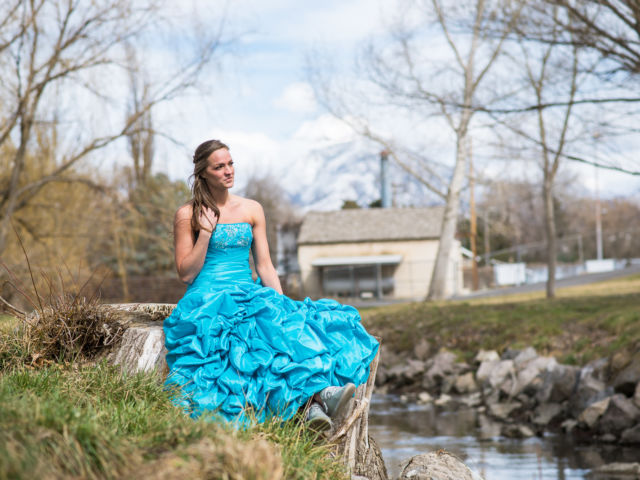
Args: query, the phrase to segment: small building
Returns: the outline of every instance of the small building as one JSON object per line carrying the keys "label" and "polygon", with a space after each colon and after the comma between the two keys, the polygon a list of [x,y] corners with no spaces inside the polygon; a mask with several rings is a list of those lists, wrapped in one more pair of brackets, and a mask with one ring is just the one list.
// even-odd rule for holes
{"label": "small building", "polygon": [[[385,208],[355,209],[326,212],[310,212],[304,218],[298,239],[298,259],[304,295],[338,297],[420,299],[427,295],[438,246],[444,207],[423,208]],[[461,292],[462,286],[462,261],[459,243],[456,239],[452,248],[448,270],[446,291],[449,296]]]}

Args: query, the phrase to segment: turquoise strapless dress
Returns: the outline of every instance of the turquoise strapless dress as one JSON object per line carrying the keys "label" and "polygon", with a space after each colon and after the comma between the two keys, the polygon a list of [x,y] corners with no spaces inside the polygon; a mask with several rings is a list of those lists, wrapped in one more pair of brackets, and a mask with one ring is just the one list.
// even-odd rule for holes
{"label": "turquoise strapless dress", "polygon": [[295,301],[253,280],[249,262],[249,253],[252,241],[252,226],[247,223],[218,224],[211,238],[203,267],[169,317],[163,323],[168,352],[166,358],[170,371],[167,384],[182,387],[181,403],[194,418],[205,413],[222,416],[225,420],[245,422],[247,406],[260,423],[272,415],[287,420],[315,393],[328,386],[352,382],[357,385],[366,382],[369,375],[369,365],[378,350],[378,342],[364,330],[357,309],[328,299]]}

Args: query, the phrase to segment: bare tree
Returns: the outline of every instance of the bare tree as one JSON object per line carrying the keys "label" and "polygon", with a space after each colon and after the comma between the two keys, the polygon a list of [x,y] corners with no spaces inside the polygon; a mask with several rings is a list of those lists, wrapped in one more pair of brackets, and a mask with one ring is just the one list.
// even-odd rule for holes
{"label": "bare tree", "polygon": [[[146,86],[146,91],[133,102],[124,122],[118,125],[106,114],[119,105],[118,92],[109,91],[114,79],[120,78],[126,65],[125,47],[161,21],[159,14],[159,0],[105,0],[93,2],[78,0],[44,0],[22,1],[2,2],[0,14],[0,149],[7,158],[7,169],[0,177],[0,254],[5,249],[11,218],[30,203],[45,185],[55,182],[81,181],[100,189],[89,177],[80,178],[73,167],[118,140],[150,129],[150,111],[160,103],[173,99],[195,85],[200,74],[218,51],[221,44],[221,30],[211,29],[210,36],[201,36],[194,54],[160,79]],[[40,155],[33,137],[36,129],[55,129],[65,135],[57,150],[52,152],[51,167],[28,179],[24,174],[29,155]]]}
{"label": "bare tree", "polygon": [[567,0],[542,0],[541,11],[550,11],[544,4],[557,7],[564,11],[565,15],[553,15],[548,30],[538,38],[554,43],[554,29],[561,29],[571,34],[570,43],[575,46],[595,50],[609,63],[608,73],[624,72],[636,75],[640,73],[640,5],[637,0],[585,0],[578,2]]}
{"label": "bare tree", "polygon": [[150,175],[154,156],[155,134],[153,126],[152,111],[144,107],[150,102],[151,86],[146,74],[142,69],[134,51],[130,46],[127,51],[130,88],[130,102],[127,108],[126,118],[134,117],[136,112],[145,111],[135,120],[135,126],[127,135],[129,151],[132,157],[134,177],[137,185],[143,186]]}
{"label": "bare tree", "polygon": [[[640,6],[637,0],[588,0],[576,2],[568,0],[532,0],[527,3],[527,14],[521,17],[526,19],[515,28],[517,36],[542,45],[571,46],[583,52],[583,57],[598,58],[597,68],[593,68],[594,63],[590,62],[586,72],[584,66],[579,65],[579,72],[590,74],[593,89],[586,89],[572,99],[548,98],[538,103],[523,103],[517,106],[491,107],[492,113],[519,113],[558,109],[563,110],[571,104],[573,108],[596,107],[600,108],[598,133],[599,143],[608,147],[613,154],[616,150],[615,144],[624,143],[624,138],[632,139],[640,131],[637,126],[639,96],[634,84],[640,73]],[[596,156],[590,144],[585,148],[579,148],[584,142],[565,149],[560,156],[564,159],[636,176],[640,175],[637,160],[634,155],[618,155]]]}
{"label": "bare tree", "polygon": [[[331,112],[351,125],[355,130],[382,145],[398,165],[417,178],[429,190],[445,202],[445,208],[438,249],[428,294],[428,299],[439,299],[445,296],[446,278],[459,212],[460,196],[466,174],[472,123],[475,114],[492,101],[486,90],[482,92],[491,71],[501,54],[505,42],[519,16],[523,3],[485,0],[472,0],[460,2],[447,2],[443,0],[429,0],[410,3],[421,14],[419,19],[407,13],[392,29],[390,43],[383,45],[371,44],[367,49],[365,61],[367,79],[377,87],[378,93],[374,101],[415,116],[417,112],[424,118],[440,117],[455,137],[455,156],[452,169],[444,169],[422,152],[411,152],[398,140],[377,132],[375,126],[345,106],[345,101],[335,100],[339,95],[326,79],[318,74],[318,68],[312,69],[312,82],[320,99]],[[434,23],[438,29],[450,56],[440,63],[433,59],[427,46],[435,43],[433,28]],[[502,19],[503,30],[496,36],[493,26],[497,17]]]}
{"label": "bare tree", "polygon": [[[601,64],[600,59],[588,54],[579,42],[573,41],[575,34],[572,27],[572,20],[562,8],[554,5],[538,5],[525,9],[517,28],[517,47],[510,52],[513,60],[513,72],[522,72],[512,76],[522,81],[521,95],[509,99],[514,111],[520,113],[497,121],[522,140],[526,141],[525,148],[520,144],[514,154],[522,158],[527,156],[530,152],[537,156],[542,176],[541,187],[548,272],[546,290],[547,299],[555,297],[555,280],[557,256],[557,225],[555,211],[555,181],[563,160],[567,160],[569,148],[587,143],[596,127],[596,117],[592,103],[578,101],[584,97],[583,91],[590,89]],[[544,43],[538,42],[541,37],[547,38]],[[528,108],[532,103],[539,108]],[[601,110],[600,117],[606,117]]]}

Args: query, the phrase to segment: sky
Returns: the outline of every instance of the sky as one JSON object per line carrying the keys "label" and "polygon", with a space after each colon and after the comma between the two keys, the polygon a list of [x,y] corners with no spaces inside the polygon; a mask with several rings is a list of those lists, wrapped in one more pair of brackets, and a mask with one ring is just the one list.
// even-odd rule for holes
{"label": "sky", "polygon": [[[350,152],[360,158],[370,158],[369,167],[376,170],[378,148],[358,139],[349,127],[332,117],[318,105],[305,75],[306,58],[318,48],[340,68],[351,66],[357,53],[368,38],[383,34],[386,22],[393,17],[397,5],[403,1],[362,0],[311,2],[297,2],[290,0],[237,0],[230,2],[227,14],[228,31],[236,34],[238,38],[219,71],[204,82],[205,95],[181,98],[177,107],[182,113],[174,118],[172,112],[176,105],[160,113],[172,124],[172,135],[183,142],[182,146],[162,145],[155,168],[166,173],[173,179],[187,178],[192,170],[189,154],[202,140],[217,138],[230,145],[237,170],[236,176],[239,189],[252,174],[269,175],[282,182],[285,190],[294,193],[308,187],[319,170],[318,160],[312,165],[313,152],[351,142],[359,152]],[[601,170],[597,173],[597,187],[601,196],[640,196],[640,178]],[[338,209],[342,200],[360,193],[348,181],[334,176],[325,181],[336,182],[332,199],[312,208]],[[596,192],[594,167],[575,164],[568,167],[587,192]],[[448,148],[434,153],[443,164],[453,160],[452,149]],[[505,165],[500,163],[483,167],[488,175],[504,173]],[[528,174],[514,171],[515,176]]]}

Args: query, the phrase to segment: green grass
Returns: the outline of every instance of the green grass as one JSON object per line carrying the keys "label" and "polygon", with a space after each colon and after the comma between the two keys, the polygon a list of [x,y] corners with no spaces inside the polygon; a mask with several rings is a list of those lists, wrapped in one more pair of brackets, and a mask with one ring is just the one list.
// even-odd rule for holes
{"label": "green grass", "polygon": [[12,327],[16,325],[17,319],[14,317],[8,315],[0,314],[0,332],[7,331],[11,329]]}
{"label": "green grass", "polygon": [[345,478],[341,465],[328,458],[327,447],[317,444],[313,435],[299,426],[294,420],[282,424],[268,423],[238,433],[216,422],[191,419],[172,403],[170,392],[166,391],[153,375],[123,375],[118,368],[106,364],[82,365],[72,363],[67,365],[53,364],[38,369],[18,368],[3,373],[0,380],[0,479],[63,478],[132,478],[157,478],[158,472],[163,471],[164,478],[189,478],[206,474],[206,478],[270,478],[279,471],[287,478],[299,479],[314,478]]}
{"label": "green grass", "polygon": [[640,274],[601,283],[558,290],[558,299],[544,300],[541,293],[498,297],[462,302],[415,303],[370,309],[363,312],[363,322],[370,332],[381,337],[384,344],[395,351],[409,351],[423,338],[429,341],[435,349],[443,347],[455,351],[464,359],[472,358],[480,349],[495,349],[499,351],[511,348],[535,347],[539,353],[556,356],[562,362],[582,364],[592,359],[610,355],[619,350],[640,348]]}

